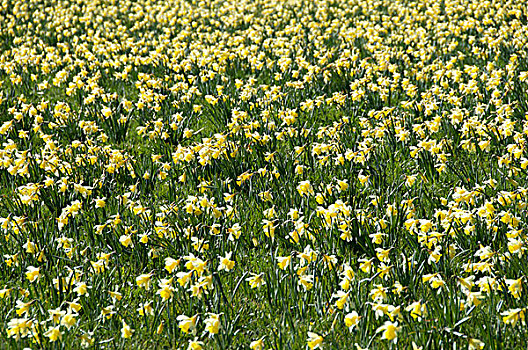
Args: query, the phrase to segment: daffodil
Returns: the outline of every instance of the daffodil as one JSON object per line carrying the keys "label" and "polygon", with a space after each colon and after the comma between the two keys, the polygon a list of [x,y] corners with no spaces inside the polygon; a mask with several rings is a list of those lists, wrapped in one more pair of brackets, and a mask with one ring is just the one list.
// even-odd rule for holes
{"label": "daffodil", "polygon": [[251,288],[255,289],[256,288],[260,288],[261,286],[266,284],[266,282],[264,279],[264,273],[260,273],[262,274],[253,274],[253,276],[246,278],[246,281],[248,281],[251,287]]}
{"label": "daffodil", "polygon": [[207,318],[204,321],[206,326],[205,330],[209,333],[210,337],[218,333],[220,329],[221,326],[220,319],[221,314],[219,314],[209,313]]}
{"label": "daffodil", "polygon": [[352,312],[347,314],[344,319],[345,324],[349,329],[349,330],[351,333],[358,324],[361,318],[356,311],[352,311]]}
{"label": "daffodil", "polygon": [[315,349],[320,348],[323,342],[324,338],[316,333],[308,331],[307,336],[308,334],[307,345],[310,349]]}
{"label": "daffodil", "polygon": [[127,339],[127,338],[131,338],[134,332],[134,330],[127,324],[126,324],[125,320],[122,320],[121,337]]}
{"label": "daffodil", "polygon": [[395,344],[397,341],[398,332],[401,331],[401,327],[398,326],[398,322],[394,323],[390,321],[386,321],[383,325],[376,330],[376,333],[382,333],[382,339],[385,339],[389,341],[393,341]]}
{"label": "daffodil", "polygon": [[179,315],[176,319],[179,323],[178,322],[178,327],[185,333],[195,333],[196,329],[196,325],[198,317],[198,315],[192,316],[194,317],[189,317],[185,315]]}

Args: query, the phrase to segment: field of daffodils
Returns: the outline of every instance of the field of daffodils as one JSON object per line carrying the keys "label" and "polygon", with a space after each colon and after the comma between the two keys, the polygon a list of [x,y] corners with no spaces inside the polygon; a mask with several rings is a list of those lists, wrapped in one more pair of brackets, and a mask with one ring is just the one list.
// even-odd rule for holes
{"label": "field of daffodils", "polygon": [[4,349],[352,349],[526,349],[528,297],[528,2],[507,0],[0,0],[0,348]]}

